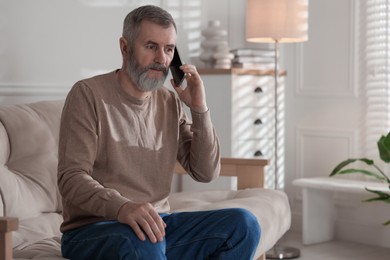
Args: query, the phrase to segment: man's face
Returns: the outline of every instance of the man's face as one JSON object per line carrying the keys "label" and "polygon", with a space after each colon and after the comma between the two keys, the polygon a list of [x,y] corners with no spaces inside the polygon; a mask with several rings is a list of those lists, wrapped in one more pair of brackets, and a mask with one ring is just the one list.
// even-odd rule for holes
{"label": "man's face", "polygon": [[142,21],[140,31],[134,43],[134,45],[129,47],[126,72],[135,85],[142,91],[152,91],[162,86],[169,72],[169,65],[173,59],[174,49],[176,41],[176,32],[173,26],[165,28],[155,23],[148,21]]}

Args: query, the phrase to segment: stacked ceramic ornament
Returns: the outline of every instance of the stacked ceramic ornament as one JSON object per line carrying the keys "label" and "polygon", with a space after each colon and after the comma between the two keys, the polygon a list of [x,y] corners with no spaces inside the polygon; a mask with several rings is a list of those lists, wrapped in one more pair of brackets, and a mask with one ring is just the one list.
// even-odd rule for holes
{"label": "stacked ceramic ornament", "polygon": [[208,22],[208,27],[202,31],[203,41],[201,42],[201,46],[203,50],[199,58],[204,64],[206,68],[230,68],[234,55],[230,51],[228,43],[226,39],[227,35],[227,31],[222,29],[221,26],[220,21],[216,20],[212,20]]}

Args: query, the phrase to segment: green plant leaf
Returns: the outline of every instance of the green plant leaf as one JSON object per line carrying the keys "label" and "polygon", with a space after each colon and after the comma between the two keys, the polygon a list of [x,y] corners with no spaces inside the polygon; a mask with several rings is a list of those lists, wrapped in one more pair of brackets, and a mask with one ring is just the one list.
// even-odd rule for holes
{"label": "green plant leaf", "polygon": [[342,170],[334,174],[353,174],[358,173],[372,177],[376,178],[377,179],[382,181],[387,180],[382,176],[380,175],[371,171],[365,170],[363,169],[358,169],[352,168],[348,169]]}
{"label": "green plant leaf", "polygon": [[[385,194],[390,196],[390,194],[388,194],[385,192],[372,189],[370,189],[366,187],[365,186],[365,190],[370,192],[375,193],[379,195],[381,195]],[[389,187],[389,191],[390,193],[390,189]]]}
{"label": "green plant leaf", "polygon": [[363,201],[365,202],[371,202],[378,201],[383,202],[389,204],[390,204],[390,198],[376,197],[372,198],[369,199]]}
{"label": "green plant leaf", "polygon": [[389,225],[390,224],[390,220],[384,223],[382,224],[385,225]]}
{"label": "green plant leaf", "polygon": [[344,161],[343,161],[336,166],[331,173],[330,176],[333,176],[339,173],[341,170],[342,169],[348,165],[357,161],[361,161],[367,164],[368,165],[373,165],[374,163],[374,161],[366,158],[362,158],[358,159],[348,159]]}
{"label": "green plant leaf", "polygon": [[390,131],[385,138],[385,136],[381,136],[377,143],[380,157],[384,162],[389,163],[390,161]]}
{"label": "green plant leaf", "polygon": [[378,195],[379,196],[375,197],[365,200],[365,202],[378,201],[382,201],[390,204],[390,194],[387,193],[382,191],[374,190],[366,188],[365,189],[365,190],[371,193]]}

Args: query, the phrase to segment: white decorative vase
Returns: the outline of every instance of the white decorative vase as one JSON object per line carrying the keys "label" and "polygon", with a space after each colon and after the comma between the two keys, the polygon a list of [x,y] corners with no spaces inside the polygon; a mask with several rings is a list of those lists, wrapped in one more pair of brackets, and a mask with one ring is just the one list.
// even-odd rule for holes
{"label": "white decorative vase", "polygon": [[234,57],[234,56],[230,51],[229,47],[227,43],[222,43],[216,47],[215,52],[213,55],[214,61],[215,59],[214,68],[221,69],[227,69],[231,68],[232,60]]}
{"label": "white decorative vase", "polygon": [[202,34],[204,38],[202,42],[201,41],[201,46],[203,50],[199,58],[204,64],[206,68],[213,68],[215,64],[215,59],[214,55],[218,46],[222,45],[226,45],[228,44],[226,40],[227,32],[226,30],[221,29],[220,25],[220,21],[216,20],[212,20],[208,22],[208,26],[206,29],[202,30]]}

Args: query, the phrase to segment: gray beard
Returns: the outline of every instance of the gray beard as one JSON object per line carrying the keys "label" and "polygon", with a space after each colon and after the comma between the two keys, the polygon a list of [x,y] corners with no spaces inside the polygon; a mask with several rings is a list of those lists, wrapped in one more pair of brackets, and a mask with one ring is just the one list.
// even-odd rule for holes
{"label": "gray beard", "polygon": [[[164,65],[158,64],[153,64],[143,68],[138,63],[135,58],[129,58],[133,55],[129,55],[128,64],[126,72],[132,81],[140,91],[146,92],[153,91],[163,86],[163,84],[168,74],[168,69]],[[147,71],[150,69],[158,69],[163,72],[163,76],[161,79],[153,78],[147,78]]]}

